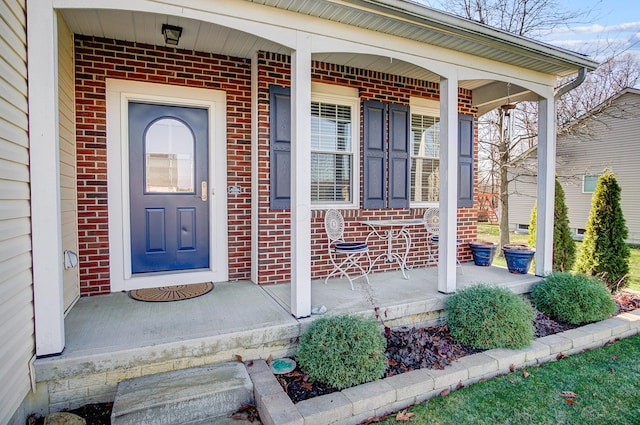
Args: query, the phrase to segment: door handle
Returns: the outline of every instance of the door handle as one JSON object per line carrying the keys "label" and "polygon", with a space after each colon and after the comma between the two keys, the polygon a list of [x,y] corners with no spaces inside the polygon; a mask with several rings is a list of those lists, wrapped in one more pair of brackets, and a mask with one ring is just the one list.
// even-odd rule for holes
{"label": "door handle", "polygon": [[206,181],[202,181],[201,186],[201,200],[204,202],[206,202],[208,198],[208,194],[207,183]]}

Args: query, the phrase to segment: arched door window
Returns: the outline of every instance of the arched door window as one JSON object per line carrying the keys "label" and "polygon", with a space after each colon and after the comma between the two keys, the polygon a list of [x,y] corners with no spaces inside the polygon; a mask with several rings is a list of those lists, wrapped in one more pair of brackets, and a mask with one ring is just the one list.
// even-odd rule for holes
{"label": "arched door window", "polygon": [[190,129],[182,122],[173,118],[163,118],[156,121],[148,127],[145,136],[145,193],[195,193],[194,186],[195,139]]}

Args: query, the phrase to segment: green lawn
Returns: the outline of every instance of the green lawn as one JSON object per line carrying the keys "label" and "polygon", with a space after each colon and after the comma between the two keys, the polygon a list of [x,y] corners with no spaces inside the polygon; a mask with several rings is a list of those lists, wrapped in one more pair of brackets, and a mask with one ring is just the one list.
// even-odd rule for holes
{"label": "green lawn", "polygon": [[[605,347],[593,350],[539,366],[526,368],[528,376],[521,370],[463,388],[443,397],[438,397],[413,407],[408,411],[415,414],[408,423],[416,425],[421,424],[588,424],[592,425],[627,424],[638,424],[640,416],[640,392],[637,385],[640,380],[640,334]],[[394,414],[382,424],[397,424]]]}
{"label": "green lawn", "polygon": [[[640,247],[635,246],[631,247],[629,288],[635,290],[640,291]],[[479,223],[477,239],[492,242],[499,243],[499,229],[497,224]],[[516,234],[512,232],[510,235],[510,242],[515,243],[526,244],[528,239],[528,235]],[[507,267],[503,257],[496,255],[493,264],[498,266]],[[577,242],[578,250],[580,247],[581,243]]]}

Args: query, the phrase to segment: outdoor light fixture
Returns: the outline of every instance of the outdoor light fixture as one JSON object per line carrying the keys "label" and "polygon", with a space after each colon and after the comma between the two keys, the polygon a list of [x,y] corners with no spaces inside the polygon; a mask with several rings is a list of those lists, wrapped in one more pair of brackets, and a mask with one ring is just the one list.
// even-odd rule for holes
{"label": "outdoor light fixture", "polygon": [[510,93],[509,95],[511,83],[507,83],[507,103],[500,106],[505,116],[510,116],[510,111],[516,108],[516,104],[511,103],[510,98]]}
{"label": "outdoor light fixture", "polygon": [[161,31],[164,37],[166,44],[173,45],[177,45],[181,36],[182,31],[182,27],[175,26],[167,24],[163,24]]}

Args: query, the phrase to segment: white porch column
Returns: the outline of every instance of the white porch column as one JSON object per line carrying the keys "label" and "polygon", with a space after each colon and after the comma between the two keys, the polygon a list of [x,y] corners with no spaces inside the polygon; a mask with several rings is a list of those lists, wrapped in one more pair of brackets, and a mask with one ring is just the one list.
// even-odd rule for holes
{"label": "white porch column", "polygon": [[310,143],[311,91],[311,35],[306,33],[296,32],[296,48],[291,57],[291,165],[291,314],[297,318],[306,317],[311,314],[311,251],[310,247],[311,233],[310,213],[311,209],[310,177],[311,163]]}
{"label": "white porch column", "polygon": [[65,344],[62,265],[63,261],[61,229],[58,128],[57,27],[56,16],[51,0],[27,1],[29,99],[28,97],[31,185],[31,214],[36,355],[40,356],[61,353]]}
{"label": "white porch column", "polygon": [[438,278],[438,291],[444,293],[452,293],[456,291],[456,255],[457,221],[457,182],[458,178],[457,171],[458,145],[458,83],[457,78],[441,78],[440,85],[440,198],[439,204],[440,212]]}
{"label": "white porch column", "polygon": [[259,170],[257,158],[258,158],[258,115],[258,52],[254,52],[251,59],[251,121],[254,125],[251,125],[251,224],[251,281],[256,284],[258,283],[259,264],[258,257],[259,229],[259,186],[258,182]]}
{"label": "white porch column", "polygon": [[555,104],[554,97],[551,95],[545,98],[540,98],[538,110],[539,115],[538,122],[538,166],[537,199],[536,251],[535,274],[541,276],[551,273],[553,261],[554,202],[555,194],[555,165],[556,161]]}

